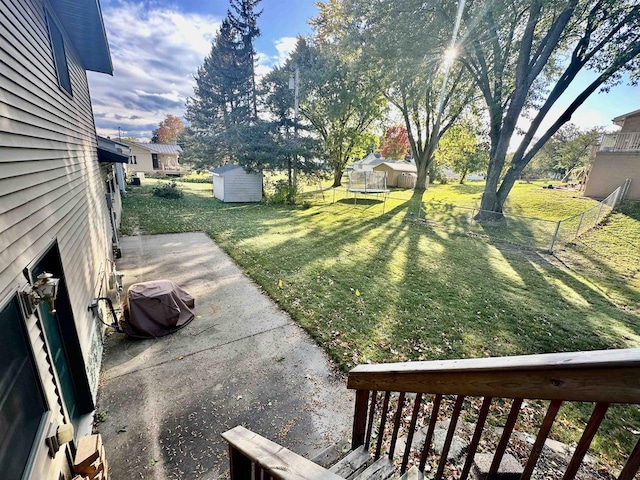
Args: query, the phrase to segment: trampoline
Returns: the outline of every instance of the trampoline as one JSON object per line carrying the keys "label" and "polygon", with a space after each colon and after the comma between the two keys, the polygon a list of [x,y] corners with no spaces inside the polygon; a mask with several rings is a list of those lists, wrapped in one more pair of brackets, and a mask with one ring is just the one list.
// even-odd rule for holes
{"label": "trampoline", "polygon": [[355,170],[349,171],[349,182],[348,191],[354,193],[360,193],[385,194],[389,192],[387,188],[387,177],[386,172]]}

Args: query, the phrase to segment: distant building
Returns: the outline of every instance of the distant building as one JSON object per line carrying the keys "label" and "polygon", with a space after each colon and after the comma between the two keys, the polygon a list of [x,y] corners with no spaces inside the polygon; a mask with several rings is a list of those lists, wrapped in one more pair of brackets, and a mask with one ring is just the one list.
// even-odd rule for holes
{"label": "distant building", "polygon": [[596,198],[605,198],[628,179],[632,180],[626,199],[640,200],[640,110],[634,111],[614,118],[612,122],[622,128],[616,133],[603,135],[601,142],[594,149],[591,159],[584,192],[585,196]]}
{"label": "distant building", "polygon": [[182,168],[179,162],[179,158],[182,151],[181,147],[176,144],[159,144],[132,142],[123,140],[122,142],[130,147],[131,151],[130,153],[128,170],[131,172],[141,172],[147,175],[167,175],[171,176],[186,173],[188,169]]}

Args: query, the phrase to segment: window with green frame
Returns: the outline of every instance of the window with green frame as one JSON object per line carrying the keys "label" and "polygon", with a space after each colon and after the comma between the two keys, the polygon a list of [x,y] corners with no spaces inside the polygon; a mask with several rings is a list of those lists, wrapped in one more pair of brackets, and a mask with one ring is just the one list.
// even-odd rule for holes
{"label": "window with green frame", "polygon": [[16,295],[0,308],[0,378],[0,451],[0,477],[8,479],[21,479],[28,467],[30,457],[46,417],[47,407],[30,344]]}

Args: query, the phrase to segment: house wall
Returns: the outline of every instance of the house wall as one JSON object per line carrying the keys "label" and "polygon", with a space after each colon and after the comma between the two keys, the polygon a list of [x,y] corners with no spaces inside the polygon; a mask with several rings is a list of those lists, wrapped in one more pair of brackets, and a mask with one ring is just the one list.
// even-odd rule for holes
{"label": "house wall", "polygon": [[127,143],[128,146],[130,146],[131,150],[130,156],[136,156],[136,164],[128,164],[128,170],[130,173],[135,172],[154,173],[153,164],[151,153],[147,150],[137,146],[133,144]]}
{"label": "house wall", "polygon": [[222,201],[224,201],[224,177],[214,175],[212,180],[213,184],[213,193],[214,197]]}
{"label": "house wall", "polygon": [[619,133],[625,133],[640,132],[640,114],[639,114],[626,118],[622,127]]}
{"label": "house wall", "polygon": [[224,202],[233,203],[256,202],[260,202],[262,198],[262,191],[263,181],[262,174],[248,173],[241,169],[235,169],[224,174]]}
{"label": "house wall", "polygon": [[130,173],[135,172],[141,172],[152,175],[155,174],[162,174],[164,170],[174,171],[180,168],[179,163],[178,155],[170,154],[158,154],[158,169],[154,169],[153,166],[152,152],[144,148],[131,143],[125,142],[131,149],[131,156],[136,156],[136,164],[128,164],[128,170]]}
{"label": "house wall", "polygon": [[[104,187],[97,158],[96,135],[86,75],[70,43],[66,38],[67,57],[73,95],[69,95],[59,88],[46,28],[43,0],[0,0],[0,181],[0,302],[13,295],[16,287],[26,284],[21,271],[42,253],[55,237],[58,241],[75,323],[90,386],[95,400],[102,350],[102,331],[86,307],[100,290],[104,293],[104,279],[110,253],[110,239]],[[33,315],[25,321],[45,395],[54,422],[64,422],[63,409],[56,388],[47,346],[37,318]],[[59,479],[59,472],[67,470],[64,447],[53,460],[49,458],[43,439],[38,439],[31,478],[40,480]],[[89,431],[76,432],[76,438]]]}
{"label": "house wall", "polygon": [[609,152],[599,151],[596,155],[595,159],[592,164],[586,185],[584,195],[588,197],[599,198],[605,198],[610,194],[628,178],[632,179],[631,185],[626,198],[633,200],[640,200],[640,153],[614,152]]}

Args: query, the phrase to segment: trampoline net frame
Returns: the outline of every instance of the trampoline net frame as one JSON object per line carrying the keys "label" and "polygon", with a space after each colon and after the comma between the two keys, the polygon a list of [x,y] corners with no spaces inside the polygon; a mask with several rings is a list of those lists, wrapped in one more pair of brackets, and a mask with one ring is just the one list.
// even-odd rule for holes
{"label": "trampoline net frame", "polygon": [[348,190],[354,192],[372,193],[389,191],[387,189],[387,177],[386,172],[370,171],[360,171],[354,170],[349,172],[349,185]]}

